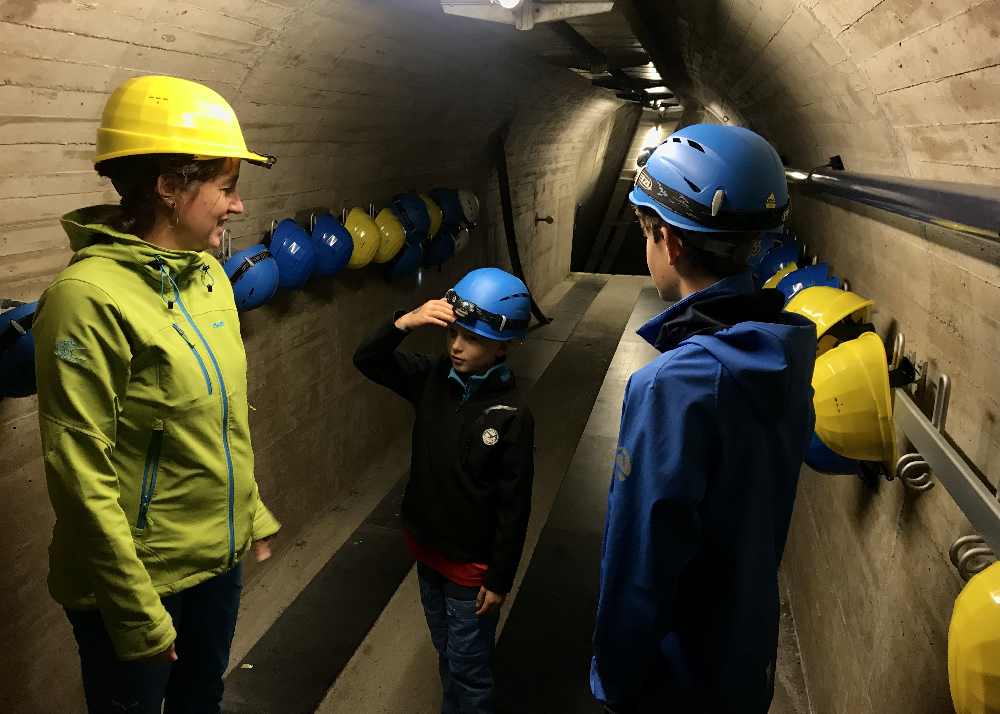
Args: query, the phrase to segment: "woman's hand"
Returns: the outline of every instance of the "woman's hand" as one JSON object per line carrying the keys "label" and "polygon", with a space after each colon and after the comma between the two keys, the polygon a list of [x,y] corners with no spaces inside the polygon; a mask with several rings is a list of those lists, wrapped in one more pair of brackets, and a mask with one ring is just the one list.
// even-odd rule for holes
{"label": "woman's hand", "polygon": [[151,664],[169,664],[177,661],[178,658],[175,647],[175,643],[171,643],[168,649],[164,651],[146,658],[141,661]]}
{"label": "woman's hand", "polygon": [[400,317],[395,323],[397,329],[408,331],[427,325],[443,327],[447,327],[456,321],[456,316],[452,307],[447,301],[439,299],[429,301],[420,307]]}
{"label": "woman's hand", "polygon": [[271,539],[273,541],[273,536],[258,540],[253,542],[254,555],[257,562],[262,562],[270,558],[272,554],[270,546]]}
{"label": "woman's hand", "polygon": [[476,615],[481,616],[488,614],[492,609],[500,607],[503,603],[506,596],[489,590],[482,585],[476,599]]}

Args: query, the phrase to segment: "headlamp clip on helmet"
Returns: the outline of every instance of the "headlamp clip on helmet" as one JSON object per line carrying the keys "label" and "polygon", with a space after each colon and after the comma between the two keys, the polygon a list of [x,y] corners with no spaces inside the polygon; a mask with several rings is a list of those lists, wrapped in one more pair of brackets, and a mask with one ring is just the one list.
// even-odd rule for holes
{"label": "headlamp clip on helmet", "polygon": [[450,290],[445,294],[445,299],[452,307],[460,320],[464,320],[470,317],[486,323],[501,333],[508,327],[513,330],[527,328],[531,320],[516,320],[510,319],[505,315],[492,313],[481,308],[473,302],[462,299],[454,290]]}

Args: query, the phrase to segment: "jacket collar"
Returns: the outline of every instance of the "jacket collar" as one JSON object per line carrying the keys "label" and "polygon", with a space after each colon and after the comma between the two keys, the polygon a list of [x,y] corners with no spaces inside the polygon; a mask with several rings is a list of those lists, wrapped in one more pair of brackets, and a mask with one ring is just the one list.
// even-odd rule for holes
{"label": "jacket collar", "polygon": [[463,402],[467,401],[480,392],[489,392],[500,391],[512,387],[514,382],[513,374],[506,362],[500,362],[482,374],[473,375],[463,378],[453,367],[449,373],[449,379],[460,387],[463,392]]}
{"label": "jacket collar", "polygon": [[716,331],[733,323],[707,317],[697,307],[709,302],[754,294],[754,286],[751,273],[747,271],[721,280],[708,287],[689,295],[676,303],[646,323],[636,333],[661,352],[672,349],[685,339],[694,334]]}

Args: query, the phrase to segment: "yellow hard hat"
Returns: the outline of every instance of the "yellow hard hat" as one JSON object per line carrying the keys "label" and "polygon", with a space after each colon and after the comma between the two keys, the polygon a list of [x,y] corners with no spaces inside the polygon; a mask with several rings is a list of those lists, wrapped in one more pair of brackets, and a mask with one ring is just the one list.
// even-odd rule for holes
{"label": "yellow hard hat", "polygon": [[764,283],[763,288],[766,289],[775,289],[784,277],[798,269],[797,263],[793,261],[784,265],[783,267]]}
{"label": "yellow hard hat", "polygon": [[443,220],[443,212],[439,205],[425,194],[421,193],[419,195],[422,200],[426,204],[431,223],[428,233],[427,241],[429,241],[436,237],[441,227]]}
{"label": "yellow hard hat", "polygon": [[390,208],[386,207],[379,212],[375,219],[375,223],[381,236],[380,244],[373,260],[374,263],[383,264],[389,262],[402,250],[406,240],[405,229]]}
{"label": "yellow hard hat", "polygon": [[890,387],[888,362],[884,346],[877,334],[869,332],[857,338],[843,343],[817,358],[812,382],[816,417],[816,433],[826,446],[841,456],[864,461],[882,462],[895,469],[897,454]]}
{"label": "yellow hard hat", "polygon": [[956,714],[1000,714],[1000,563],[994,563],[969,581],[955,601],[948,636],[948,668],[951,694]]}
{"label": "yellow hard hat", "polygon": [[802,289],[786,305],[786,311],[803,315],[816,324],[817,335],[819,348],[817,354],[821,355],[837,344],[837,340],[824,337],[829,330],[843,320],[850,319],[856,322],[867,322],[873,302],[854,293],[827,286],[816,286]]}
{"label": "yellow hard hat", "polygon": [[352,236],[354,247],[351,258],[347,266],[350,269],[360,269],[372,262],[380,246],[382,238],[378,227],[368,213],[359,207],[355,207],[350,211],[344,224]]}
{"label": "yellow hard hat", "polygon": [[106,103],[97,135],[96,163],[120,157],[153,154],[191,154],[197,159],[237,158],[268,167],[274,164],[276,158],[259,154],[248,150],[237,118],[232,108],[220,94],[201,84],[170,76],[143,76],[127,80],[118,87]]}

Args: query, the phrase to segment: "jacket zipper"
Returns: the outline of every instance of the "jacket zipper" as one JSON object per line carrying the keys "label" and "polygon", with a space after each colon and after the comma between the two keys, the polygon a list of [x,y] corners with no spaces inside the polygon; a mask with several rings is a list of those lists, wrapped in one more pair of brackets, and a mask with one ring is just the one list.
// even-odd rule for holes
{"label": "jacket zipper", "polygon": [[220,365],[211,347],[187,310],[181,297],[180,291],[175,281],[170,277],[175,298],[185,319],[203,345],[213,366],[219,383],[222,402],[222,436],[228,474],[228,517],[229,539],[229,566],[233,567],[235,560],[234,492],[234,470],[229,442],[228,428],[229,420],[229,404],[228,395]]}
{"label": "jacket zipper", "polygon": [[142,530],[146,528],[148,511],[156,486],[159,464],[164,432],[162,425],[153,427],[145,460],[136,528]]}
{"label": "jacket zipper", "polygon": [[196,359],[200,368],[207,387],[208,394],[213,394],[213,388],[206,365],[195,345],[188,337],[179,325],[173,322],[172,326],[179,335],[189,347]]}

